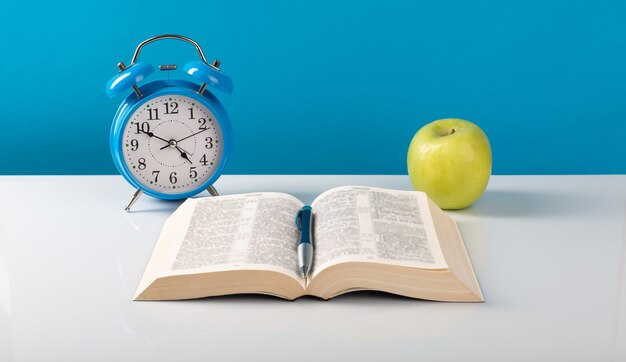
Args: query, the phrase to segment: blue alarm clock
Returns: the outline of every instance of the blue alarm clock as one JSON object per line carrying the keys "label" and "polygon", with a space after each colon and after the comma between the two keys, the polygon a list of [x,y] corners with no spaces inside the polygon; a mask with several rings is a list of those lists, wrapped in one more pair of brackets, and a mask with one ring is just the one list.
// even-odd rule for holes
{"label": "blue alarm clock", "polygon": [[[148,39],[139,44],[129,66],[118,62],[119,73],[106,84],[106,95],[111,98],[132,88],[133,92],[121,103],[113,119],[110,136],[110,148],[115,165],[123,177],[137,190],[125,210],[129,210],[142,193],[161,199],[173,200],[186,198],[208,189],[212,196],[218,193],[212,186],[224,170],[232,145],[232,131],[229,118],[222,104],[206,87],[210,86],[214,89],[230,94],[233,88],[232,80],[220,72],[218,60],[208,63],[200,46],[192,39],[180,35],[166,34]],[[148,63],[137,61],[141,50],[146,44],[163,39],[177,39],[194,45],[201,59],[188,62],[183,69],[202,84],[180,79],[156,80],[142,86],[136,85],[155,71],[155,67]],[[178,66],[172,64],[159,66],[160,71],[174,71]]]}

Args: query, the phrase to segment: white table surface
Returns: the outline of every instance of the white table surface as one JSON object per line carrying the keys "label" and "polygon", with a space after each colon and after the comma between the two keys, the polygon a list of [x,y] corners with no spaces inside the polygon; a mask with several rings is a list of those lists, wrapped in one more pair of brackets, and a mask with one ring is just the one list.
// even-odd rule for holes
{"label": "white table surface", "polygon": [[[291,302],[267,296],[233,296],[174,302],[132,302],[132,297],[165,218],[180,204],[142,197],[129,214],[121,210],[134,191],[118,176],[0,176],[0,361],[58,360],[63,361],[119,360],[178,361],[272,360],[321,361],[348,359],[354,361],[413,360],[460,361],[626,361],[626,176],[493,176],[484,196],[469,209],[449,213],[458,221],[486,300],[485,304],[459,304],[422,301],[369,292],[344,295],[327,302],[307,297]],[[258,191],[290,192],[307,203],[327,188],[348,184],[411,189],[407,176],[223,176],[216,185],[222,194]]]}

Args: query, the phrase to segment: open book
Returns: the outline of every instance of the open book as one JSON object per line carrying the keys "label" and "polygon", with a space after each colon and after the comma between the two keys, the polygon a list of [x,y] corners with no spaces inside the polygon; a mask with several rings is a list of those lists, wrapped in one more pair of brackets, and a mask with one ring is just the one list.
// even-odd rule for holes
{"label": "open book", "polygon": [[484,300],[457,225],[422,192],[391,190],[367,187],[338,187],[325,192],[312,202],[314,255],[312,270],[305,279],[298,272],[297,246],[299,234],[294,222],[295,216],[304,204],[292,195],[277,193],[257,193],[190,199],[184,202],[166,221],[135,295],[135,300],[174,300],[243,293],[262,293],[289,299],[310,295],[325,299],[356,290],[377,290],[415,298],[443,301],[458,301],[479,302]]}

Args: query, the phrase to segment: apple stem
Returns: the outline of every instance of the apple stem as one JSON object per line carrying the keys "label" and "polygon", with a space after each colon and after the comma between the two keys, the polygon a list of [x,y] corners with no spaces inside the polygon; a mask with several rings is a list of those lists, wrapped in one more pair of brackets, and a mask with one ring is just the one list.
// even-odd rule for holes
{"label": "apple stem", "polygon": [[456,131],[453,127],[450,132],[450,135],[455,133],[455,131]]}

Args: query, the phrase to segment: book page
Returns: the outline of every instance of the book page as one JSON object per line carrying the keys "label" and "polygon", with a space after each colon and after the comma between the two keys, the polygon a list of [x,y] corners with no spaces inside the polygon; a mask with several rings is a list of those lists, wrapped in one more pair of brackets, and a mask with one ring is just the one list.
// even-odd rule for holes
{"label": "book page", "polygon": [[271,270],[287,274],[304,283],[297,271],[297,230],[294,223],[295,214],[304,204],[289,194],[271,193],[256,193],[252,194],[234,195],[196,199],[196,204],[183,239],[173,247],[175,257],[170,261],[171,269],[170,274],[187,274],[193,272],[217,271],[249,269]]}
{"label": "book page", "polygon": [[319,196],[312,205],[314,216],[314,242],[315,254],[313,270],[313,277],[325,267],[342,262],[351,261],[366,261],[429,269],[442,269],[447,267],[437,239],[432,218],[428,210],[426,194],[420,192],[402,191],[365,187],[340,187],[326,192]]}

